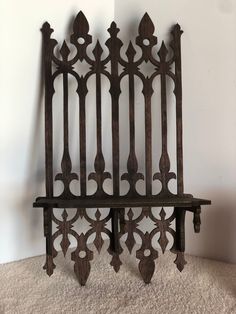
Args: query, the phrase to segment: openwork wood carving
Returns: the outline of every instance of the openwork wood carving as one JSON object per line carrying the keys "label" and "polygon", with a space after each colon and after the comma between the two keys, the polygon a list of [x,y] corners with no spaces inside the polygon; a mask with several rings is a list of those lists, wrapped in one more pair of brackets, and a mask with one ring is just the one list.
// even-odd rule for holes
{"label": "openwork wood carving", "polygon": [[[167,232],[173,237],[173,245],[171,250],[176,256],[175,263],[180,271],[184,269],[185,233],[184,223],[186,211],[192,212],[195,232],[200,232],[200,205],[211,204],[209,200],[198,199],[188,194],[184,194],[183,173],[182,123],[181,40],[182,31],[178,23],[173,27],[171,33],[172,39],[168,47],[163,41],[158,51],[154,52],[158,40],[154,33],[154,25],[146,12],[139,25],[138,34],[134,45],[130,40],[125,57],[121,56],[122,41],[118,37],[119,29],[113,21],[108,30],[110,36],[105,44],[110,52],[105,57],[102,46],[97,40],[90,56],[86,49],[93,44],[92,37],[89,33],[89,25],[83,13],[79,12],[74,22],[70,43],[76,51],[75,57],[69,58],[71,50],[65,40],[59,50],[59,56],[55,53],[58,42],[50,37],[53,30],[47,22],[42,26],[44,61],[45,85],[45,136],[46,168],[46,196],[37,198],[34,207],[44,207],[44,232],[46,239],[46,250],[47,254],[45,268],[49,276],[55,267],[53,259],[57,254],[54,244],[55,239],[62,235],[61,245],[62,253],[66,254],[70,244],[69,235],[76,239],[77,245],[71,257],[74,262],[74,270],[81,285],[85,285],[89,275],[93,253],[88,247],[88,238],[95,233],[94,245],[99,253],[104,243],[104,235],[109,236],[110,242],[108,251],[111,256],[111,265],[117,273],[122,263],[120,257],[123,251],[122,238],[126,237],[125,244],[131,254],[135,244],[134,233],[141,239],[140,248],[135,252],[139,262],[138,266],[143,279],[147,284],[151,280],[155,267],[155,261],[158,257],[158,245],[165,252],[168,242]],[[63,181],[64,189],[60,196],[55,196],[53,189],[54,180],[53,165],[53,110],[54,80],[62,74],[63,84],[63,153],[61,163],[61,172],[55,175],[55,180]],[[69,96],[68,78],[70,74],[77,82],[79,117],[79,173],[73,172],[69,143]],[[94,109],[96,113],[96,156],[94,162],[94,172],[87,174],[86,137],[86,99],[88,92],[88,78],[95,76],[96,83],[95,88],[96,96]],[[105,161],[102,148],[102,85],[101,80],[104,75],[110,81],[112,150],[112,172],[105,171]],[[121,82],[124,77],[128,78],[129,101],[127,105],[129,109],[129,154],[127,162],[127,172],[120,174],[120,133],[119,126],[120,118],[119,103],[121,92]],[[139,172],[135,143],[135,78],[141,80],[143,88],[145,135],[145,173]],[[167,77],[173,80],[176,103],[176,173],[172,172],[168,150],[167,99]],[[159,161],[152,159],[152,98],[154,91],[153,81],[158,76],[160,77],[161,121],[161,156]],[[75,230],[74,225],[79,218],[86,219],[90,225],[89,231],[82,233]],[[147,216],[153,223],[152,232],[142,232],[138,225]],[[85,75],[80,75],[76,70],[77,61],[88,63],[89,69]],[[147,77],[141,70],[141,64],[150,62],[155,70]],[[97,187],[96,192],[92,195],[87,194],[87,179],[96,181]],[[112,196],[104,190],[104,180],[112,178],[113,190]],[[139,195],[135,184],[140,180],[145,180],[145,195]],[[71,180],[79,180],[80,190],[76,196],[70,189]],[[120,185],[122,180],[129,182],[129,189],[126,195],[120,195]],[[152,189],[154,180],[159,180],[162,187],[159,193],[155,195]],[[168,184],[171,179],[176,179],[177,195],[170,191]],[[60,220],[54,215],[53,208],[65,208]],[[66,208],[76,208],[77,212],[73,218],[69,220]],[[102,220],[99,208],[110,208],[109,214]],[[174,207],[172,215],[166,219],[165,207]],[[98,208],[93,220],[88,214],[89,208]],[[134,212],[137,207],[142,208],[141,214],[134,219]],[[153,173],[153,165],[158,162],[160,171]],[[142,54],[138,58],[135,44],[141,48]],[[57,231],[52,233],[52,223],[57,225]],[[107,226],[111,220],[111,229]]]}

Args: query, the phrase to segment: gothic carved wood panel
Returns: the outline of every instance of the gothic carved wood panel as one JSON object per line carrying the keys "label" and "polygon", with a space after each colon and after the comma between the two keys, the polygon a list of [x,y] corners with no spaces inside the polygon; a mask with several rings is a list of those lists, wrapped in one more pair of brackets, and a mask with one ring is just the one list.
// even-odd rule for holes
{"label": "gothic carved wood panel", "polygon": [[[126,237],[125,244],[130,253],[134,251],[135,237],[139,237],[140,245],[136,252],[140,274],[145,282],[149,284],[155,269],[155,263],[158,257],[158,245],[165,253],[169,240],[168,233],[173,239],[172,251],[176,256],[175,263],[180,271],[184,269],[185,233],[185,217],[186,211],[192,212],[194,216],[193,222],[195,231],[200,232],[200,205],[210,204],[210,201],[194,198],[191,194],[184,194],[183,173],[182,119],[181,38],[182,31],[178,23],[172,28],[170,44],[166,45],[164,41],[158,46],[153,23],[146,12],[139,24],[137,37],[129,43],[124,56],[121,52],[123,43],[119,37],[119,29],[114,21],[108,29],[109,37],[105,43],[106,49],[99,41],[95,43],[89,32],[89,24],[83,13],[79,12],[73,23],[73,31],[69,41],[65,41],[60,45],[51,37],[53,30],[48,22],[44,23],[42,28],[45,87],[45,149],[46,197],[37,197],[34,207],[44,207],[44,234],[46,238],[46,263],[44,267],[49,275],[53,273],[57,251],[54,246],[55,240],[61,237],[60,247],[65,256],[70,246],[70,237],[74,238],[77,244],[71,255],[74,265],[74,271],[81,285],[85,285],[89,275],[94,253],[88,245],[89,239],[94,235],[93,243],[99,254],[104,242],[104,234],[110,239],[108,251],[111,256],[111,265],[117,273],[122,265],[120,257],[124,249],[122,239]],[[58,76],[62,77],[63,107],[63,149],[60,170],[54,177],[53,114],[54,110],[53,99],[55,92],[54,83]],[[102,80],[103,76],[109,81],[110,87],[111,111],[111,133],[112,167],[111,171],[106,171],[106,162],[104,157],[102,128],[103,124],[102,95]],[[88,121],[86,110],[88,103],[88,81],[92,76],[95,80],[95,95],[94,104],[96,132],[96,152],[93,164],[93,171],[88,174],[87,137],[86,133]],[[76,163],[78,172],[74,171],[76,166],[72,163],[70,141],[70,124],[69,120],[70,102],[69,76],[73,78],[77,85],[76,93],[78,98],[77,104],[78,108],[79,158]],[[121,83],[125,77],[127,81],[128,99],[126,105],[128,109],[128,127],[129,150],[125,172],[121,174],[120,122],[123,118],[120,114]],[[142,171],[138,163],[135,135],[137,126],[136,117],[135,83],[137,79],[141,82],[144,113],[144,155],[145,165]],[[154,79],[158,77],[160,84],[160,130],[161,144],[159,148],[161,158],[153,158],[153,124],[155,120],[153,112],[153,96],[155,89]],[[175,95],[175,103],[170,105],[175,107],[176,131],[174,135],[176,144],[176,174],[171,169],[168,141],[170,134],[168,126],[168,95],[171,91]],[[75,229],[75,222],[83,217],[90,225],[86,233]],[[142,231],[140,224],[146,217],[154,225],[151,232]],[[54,181],[61,181],[64,189],[58,197],[54,195]],[[93,195],[88,195],[87,180],[96,182],[96,190]],[[144,181],[146,195],[140,195],[136,186],[140,180]],[[105,179],[112,179],[112,193],[108,194],[104,188]],[[121,195],[121,181],[128,181],[129,189],[126,195]],[[142,64],[151,63],[153,70],[148,76],[142,70]],[[88,68],[87,72],[82,74],[76,70],[81,62],[87,64]],[[79,189],[76,194],[71,191],[71,183],[74,179],[79,182]],[[153,183],[156,179],[161,183],[161,190],[156,194],[153,190]],[[170,180],[176,180],[176,194],[172,193],[169,187]],[[109,208],[109,214],[103,219],[99,208]],[[68,208],[76,208],[76,213],[73,218],[68,218]],[[173,212],[167,219],[165,207],[174,207]],[[94,219],[88,215],[90,208],[97,208]],[[174,87],[173,91],[168,90],[167,80],[172,80]],[[64,208],[60,219],[54,212],[58,208]],[[134,218],[138,207],[143,209],[138,217]],[[158,171],[153,173],[153,165],[157,165]],[[58,228],[53,232],[53,223]],[[87,53],[92,46],[92,52]]]}

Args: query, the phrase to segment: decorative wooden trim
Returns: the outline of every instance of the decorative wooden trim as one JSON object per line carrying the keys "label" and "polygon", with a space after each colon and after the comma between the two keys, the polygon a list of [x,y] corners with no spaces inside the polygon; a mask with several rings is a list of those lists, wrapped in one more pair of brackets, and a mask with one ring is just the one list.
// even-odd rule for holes
{"label": "decorative wooden trim", "polygon": [[[45,150],[46,196],[37,198],[33,206],[44,208],[44,234],[46,238],[46,262],[44,267],[50,277],[55,267],[53,260],[57,253],[53,242],[62,235],[61,246],[62,251],[65,256],[70,246],[70,235],[76,239],[77,245],[71,256],[74,263],[74,271],[81,285],[85,285],[89,275],[94,252],[88,247],[88,238],[95,233],[94,245],[99,253],[104,243],[103,235],[107,235],[110,240],[108,251],[111,256],[111,265],[117,273],[122,265],[120,257],[123,251],[122,237],[126,236],[125,244],[131,254],[135,244],[135,233],[141,240],[141,245],[136,251],[136,256],[139,261],[138,267],[145,284],[150,282],[155,269],[155,262],[158,257],[158,245],[165,253],[168,243],[167,232],[173,237],[173,246],[171,250],[176,256],[175,262],[178,269],[182,271],[186,263],[184,259],[185,243],[185,215],[187,211],[192,212],[195,232],[200,232],[200,219],[201,205],[210,204],[209,200],[199,199],[184,193],[183,175],[182,116],[181,40],[182,29],[176,23],[171,32],[172,39],[169,47],[163,41],[160,47],[155,53],[157,38],[154,34],[155,28],[149,16],[146,12],[139,24],[138,33],[134,44],[130,41],[124,58],[121,53],[122,42],[118,36],[119,29],[114,21],[108,29],[110,36],[105,43],[109,53],[104,57],[102,45],[97,41],[90,57],[86,49],[94,42],[89,32],[89,22],[80,10],[74,21],[70,43],[76,51],[74,57],[70,58],[71,50],[65,40],[59,50],[59,56],[54,53],[57,41],[51,38],[53,30],[47,22],[42,26],[45,87]],[[63,79],[63,153],[61,163],[61,171],[53,179],[53,112],[52,99],[55,92],[53,85],[55,80],[61,74]],[[78,85],[77,89],[79,113],[79,150],[80,154],[79,173],[74,173],[70,155],[69,138],[69,74],[75,79]],[[95,76],[96,128],[96,153],[93,172],[87,174],[86,141],[86,131],[87,121],[86,112],[88,87],[87,82],[91,76]],[[112,152],[112,173],[106,171],[102,145],[102,88],[101,79],[103,75],[110,81]],[[119,112],[121,88],[121,82],[124,77],[128,78],[129,99],[127,105],[129,109],[129,153],[126,172],[120,174],[120,132],[119,125],[121,117]],[[135,143],[135,77],[142,81],[145,133],[145,166],[144,173],[139,172]],[[152,98],[154,91],[153,80],[160,75],[161,122],[160,129],[162,142],[158,173],[153,174],[152,165],[158,161],[152,159],[152,120]],[[176,102],[176,149],[177,173],[172,172],[168,149],[168,134],[167,77],[171,78],[175,86],[174,91]],[[83,217],[90,224],[90,228],[84,233],[79,233],[74,227],[74,223]],[[142,232],[139,226],[142,220],[148,217],[153,222],[152,232]],[[90,69],[82,76],[74,69],[77,61],[86,62]],[[97,209],[94,220],[88,214],[89,208],[110,208],[109,214],[101,220],[101,209]],[[54,179],[62,181],[64,189],[60,196],[55,197],[53,190]],[[92,196],[87,194],[87,179],[95,181],[98,187]],[[150,62],[155,69],[147,77],[141,70],[141,64]],[[126,180],[129,184],[129,190],[126,195],[120,196],[120,180]],[[112,179],[113,192],[110,196],[103,188],[104,182],[107,178]],[[70,189],[71,180],[79,180],[80,188],[76,197]],[[145,181],[145,195],[140,195],[135,186],[140,179]],[[155,179],[160,180],[162,188],[157,195],[153,194],[152,184]],[[176,179],[177,195],[171,192],[168,185],[171,179]],[[67,208],[77,208],[74,218],[68,219]],[[65,208],[60,220],[54,214],[55,208]],[[166,219],[165,207],[174,207],[172,215]],[[134,219],[134,211],[136,207],[142,208],[141,214]],[[136,46],[141,48],[141,56],[136,58]],[[52,234],[52,223],[56,224],[57,230]],[[157,211],[156,207],[160,208],[159,217]],[[107,227],[111,221],[111,229]],[[128,212],[125,216],[125,207]]]}

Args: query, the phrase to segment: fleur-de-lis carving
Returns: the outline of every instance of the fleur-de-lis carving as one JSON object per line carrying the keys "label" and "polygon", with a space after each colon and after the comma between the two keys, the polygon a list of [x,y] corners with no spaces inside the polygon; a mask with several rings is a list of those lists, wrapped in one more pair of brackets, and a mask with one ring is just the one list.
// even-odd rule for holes
{"label": "fleur-de-lis carving", "polygon": [[108,48],[110,52],[110,55],[112,55],[112,62],[117,62],[120,58],[120,49],[123,45],[122,41],[117,37],[117,33],[118,34],[120,30],[117,26],[115,22],[113,21],[108,29],[109,34],[110,32],[110,37],[105,43],[105,44]]}
{"label": "fleur-de-lis carving", "polygon": [[170,172],[170,162],[168,154],[165,151],[161,156],[159,164],[160,172],[154,174],[153,177],[154,180],[159,180],[162,184],[162,189],[160,193],[158,194],[165,196],[163,195],[173,194],[169,191],[168,186],[168,182],[172,179],[176,179],[176,175],[174,172]]}
{"label": "fleur-de-lis carving", "polygon": [[54,31],[51,27],[49,23],[47,22],[45,22],[42,27],[41,30],[44,36],[46,36],[50,38],[50,36]]}
{"label": "fleur-de-lis carving", "polygon": [[67,150],[64,150],[64,151],[61,164],[62,172],[63,173],[59,173],[55,176],[55,180],[59,180],[62,181],[64,185],[64,189],[62,194],[60,195],[63,197],[67,198],[74,197],[74,196],[71,192],[69,187],[72,180],[78,180],[78,174],[73,172],[71,172],[72,168],[72,165],[69,153]]}
{"label": "fleur-de-lis carving", "polygon": [[48,22],[45,22],[42,27],[41,30],[43,37],[43,44],[44,58],[45,62],[50,63],[50,61],[53,57],[53,50],[56,45],[57,45],[57,41],[55,39],[51,38],[51,35],[54,31]]}

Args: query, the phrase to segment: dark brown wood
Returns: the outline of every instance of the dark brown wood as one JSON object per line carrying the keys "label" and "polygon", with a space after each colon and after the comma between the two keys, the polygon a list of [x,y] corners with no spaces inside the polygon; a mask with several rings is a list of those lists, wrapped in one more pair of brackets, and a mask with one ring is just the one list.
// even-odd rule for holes
{"label": "dark brown wood", "polygon": [[150,283],[152,277],[155,269],[155,264],[154,260],[159,257],[158,256],[158,251],[153,248],[151,243],[151,239],[149,234],[150,233],[146,232],[143,237],[142,245],[140,249],[136,252],[136,258],[140,260],[139,265],[139,270],[143,279],[145,283]]}
{"label": "dark brown wood", "polygon": [[161,120],[162,142],[162,152],[159,164],[160,172],[155,174],[152,178],[160,180],[162,184],[162,189],[160,195],[172,195],[168,188],[168,183],[170,179],[175,179],[176,177],[175,173],[170,172],[170,163],[167,146],[167,110],[166,87],[166,74],[168,69],[168,65],[166,59],[168,51],[163,41],[158,54],[160,58],[160,65],[161,87]]}
{"label": "dark brown wood", "polygon": [[106,41],[106,45],[108,48],[110,54],[108,58],[111,64],[110,84],[111,84],[110,90],[112,105],[112,149],[113,171],[113,195],[119,195],[119,183],[120,179],[119,170],[119,97],[121,92],[120,87],[120,81],[118,73],[118,64],[120,57],[120,49],[123,45],[121,41],[117,36],[119,30],[117,27],[115,22],[112,22],[110,28],[107,30],[110,34],[110,38]]}
{"label": "dark brown wood", "polygon": [[[192,212],[195,233],[200,231],[200,219],[201,205],[211,204],[209,200],[199,199],[184,193],[183,175],[182,116],[181,39],[182,30],[177,23],[171,31],[172,40],[169,48],[163,41],[158,51],[156,50],[157,38],[154,34],[155,26],[146,12],[141,20],[135,41],[135,45],[130,41],[124,58],[121,52],[122,42],[118,36],[119,29],[114,21],[108,30],[110,36],[105,43],[108,49],[108,55],[104,53],[102,45],[97,41],[90,56],[87,48],[94,42],[89,32],[89,24],[83,13],[79,12],[74,21],[72,34],[70,38],[70,47],[65,40],[59,50],[59,56],[54,54],[57,41],[51,38],[53,30],[47,22],[42,26],[45,87],[45,153],[46,195],[35,200],[34,207],[44,207],[44,234],[46,238],[46,261],[45,268],[49,276],[55,267],[52,259],[58,254],[53,243],[58,237],[62,237],[60,245],[65,256],[70,245],[70,235],[76,239],[78,247],[71,253],[75,272],[81,285],[85,285],[89,275],[94,252],[88,246],[89,237],[95,233],[93,244],[99,253],[104,243],[103,235],[109,236],[110,242],[108,251],[111,256],[111,265],[117,272],[122,264],[120,257],[123,251],[121,240],[122,235],[127,236],[125,243],[131,254],[135,245],[135,233],[141,240],[141,246],[136,252],[136,256],[139,261],[139,270],[145,283],[150,283],[155,267],[155,261],[158,256],[158,246],[164,254],[169,242],[167,232],[173,237],[174,243],[171,251],[176,254],[175,264],[180,271],[184,269],[185,233],[185,212]],[[61,162],[61,172],[54,177],[53,170],[53,107],[54,81],[58,76],[62,76],[63,88],[63,152]],[[68,78],[70,74],[77,83],[79,118],[79,173],[75,173],[70,156],[69,87]],[[87,123],[86,106],[94,106],[86,101],[88,91],[87,82],[92,75],[96,78],[94,108],[96,112],[96,153],[93,172],[87,174],[86,141],[86,129]],[[103,153],[102,118],[102,76],[106,77],[110,83],[111,109],[111,129],[107,131],[112,133],[112,173],[106,172],[106,163]],[[120,173],[120,153],[123,148],[120,144],[120,108],[121,81],[124,77],[128,78],[129,102],[121,104],[129,108],[129,151],[126,173]],[[144,174],[140,172],[136,154],[135,137],[137,123],[135,119],[136,101],[135,77],[142,83],[145,133],[145,163]],[[160,75],[160,89],[161,124],[159,127],[162,143],[160,148],[161,154],[160,160],[152,160],[153,143],[152,134],[155,119],[152,115],[152,98],[155,86],[153,80]],[[168,88],[167,77],[173,81],[176,104],[176,134],[169,133],[168,115],[173,106],[167,102]],[[176,173],[170,171],[171,167],[168,149],[168,139],[171,135],[176,137]],[[77,233],[74,223],[81,218],[86,220],[90,226],[86,233]],[[148,217],[154,225],[151,232],[142,232],[140,228],[141,221]],[[55,197],[53,190],[54,180],[61,180],[65,187],[60,196]],[[93,195],[87,195],[87,179],[96,181],[97,189]],[[83,76],[76,71],[77,61],[85,62],[89,69]],[[120,196],[120,180],[126,180],[129,184],[129,189],[126,195]],[[113,191],[110,196],[103,188],[104,182],[107,178],[112,179]],[[76,197],[70,190],[71,180],[79,180],[80,187]],[[150,63],[154,70],[148,76],[141,71],[142,63]],[[145,180],[145,195],[139,195],[136,186],[138,180]],[[152,184],[157,178],[161,183],[161,190],[157,195],[153,195]],[[176,195],[171,192],[168,186],[170,179],[176,179]],[[53,212],[53,208],[64,208],[61,219],[56,218]],[[72,219],[68,219],[67,208],[78,208]],[[101,220],[101,213],[98,208],[110,208],[109,214]],[[175,207],[172,215],[166,218],[165,207]],[[87,212],[91,208],[97,208],[95,218],[91,218]],[[141,214],[135,219],[133,209],[138,207],[142,208]],[[159,162],[159,171],[153,175],[152,165]],[[141,57],[136,57],[136,46],[141,49]],[[58,227],[52,235],[52,222]],[[75,49],[74,57],[70,58],[70,52]],[[125,208],[129,209],[126,218]],[[106,227],[111,221],[111,228]],[[175,220],[175,231],[172,225]]]}
{"label": "dark brown wood", "polygon": [[78,241],[76,250],[71,254],[71,258],[74,262],[75,260],[74,269],[75,273],[78,279],[81,286],[84,286],[88,278],[91,269],[90,262],[93,258],[93,251],[89,250],[86,244],[86,236],[82,233],[81,235],[77,236],[77,241]]}
{"label": "dark brown wood", "polygon": [[[62,69],[63,73],[63,125],[64,147],[63,155],[62,159],[61,164],[62,173],[60,173],[55,176],[55,180],[60,180],[63,182],[64,186],[64,190],[61,196],[66,199],[73,197],[73,195],[70,190],[70,182],[73,180],[78,179],[78,175],[76,173],[72,173],[71,171],[72,169],[72,165],[69,150],[69,130],[68,103],[68,72],[64,69]],[[65,41],[64,41],[60,51],[62,58],[63,64],[66,64],[68,62],[68,58],[70,51]]]}
{"label": "dark brown wood", "polygon": [[201,208],[199,207],[195,209],[194,212],[193,225],[194,223],[194,231],[197,233],[201,232],[200,231],[201,220],[200,216],[201,212]]}
{"label": "dark brown wood", "polygon": [[99,42],[98,40],[93,52],[96,66],[95,66],[94,70],[96,73],[96,110],[97,124],[96,126],[97,130],[96,135],[97,133],[97,152],[94,163],[95,172],[89,174],[88,179],[92,179],[96,181],[97,185],[97,190],[95,195],[99,197],[105,196],[106,194],[103,188],[103,184],[106,178],[111,178],[111,174],[108,172],[104,172],[105,168],[105,164],[104,157],[102,151],[102,132],[101,125],[102,121],[101,110],[101,71],[103,68],[101,61],[102,49]]}
{"label": "dark brown wood", "polygon": [[52,114],[52,99],[54,92],[53,82],[52,78],[51,59],[52,61],[53,50],[57,43],[55,39],[51,39],[51,34],[53,31],[50,26],[50,24],[46,22],[41,29],[43,37],[43,53],[44,71],[45,93],[45,160],[46,194],[49,198],[53,196],[53,146],[52,148],[53,142],[53,135]]}
{"label": "dark brown wood", "polygon": [[[81,92],[80,93],[78,88],[79,98],[79,107],[80,127],[80,190],[81,196],[85,196],[86,194],[86,127],[85,123],[86,119],[85,110],[85,100],[86,94]],[[85,81],[82,77],[80,81],[81,85],[85,88],[82,89],[83,91],[86,87],[86,83]]]}
{"label": "dark brown wood", "polygon": [[176,228],[175,247],[177,251],[184,252],[185,250],[185,219],[186,209],[182,208],[177,208],[176,206],[175,210],[176,224]]}
{"label": "dark brown wood", "polygon": [[50,198],[42,197],[37,198],[35,204],[34,202],[34,207],[43,207],[49,205],[55,208],[92,208],[97,207],[102,208],[106,208],[110,206],[117,208],[122,208],[131,206],[134,207],[141,207],[141,203],[143,206],[162,207],[171,207],[175,206],[182,207],[187,207],[190,211],[189,207],[193,206],[194,208],[201,205],[209,205],[210,201],[208,200],[192,198],[193,197],[177,197],[177,196],[162,198],[156,196],[148,197],[143,196],[135,197],[130,198],[126,196],[122,197],[116,197],[108,196],[105,198],[100,198],[87,196],[83,198],[76,198],[68,200],[63,199],[59,197]]}
{"label": "dark brown wood", "polygon": [[173,36],[173,40],[171,44],[173,48],[175,65],[175,87],[174,91],[176,98],[176,145],[177,149],[176,153],[177,161],[177,191],[178,195],[182,195],[184,193],[183,174],[183,158],[182,135],[182,86],[181,63],[181,43],[180,38],[183,32],[177,23],[173,28],[172,32],[171,32]]}
{"label": "dark brown wood", "polygon": [[144,177],[142,173],[138,173],[138,164],[136,155],[135,150],[135,93],[134,82],[135,66],[134,61],[135,51],[131,42],[130,42],[126,53],[128,60],[128,65],[124,63],[125,69],[125,75],[128,75],[129,81],[129,132],[130,150],[128,159],[127,164],[127,173],[122,174],[121,180],[125,180],[129,182],[130,186],[129,192],[127,194],[130,198],[138,195],[136,189],[136,185],[137,181],[141,179],[144,180]]}
{"label": "dark brown wood", "polygon": [[52,208],[50,207],[45,207],[44,210],[44,235],[46,239],[46,261],[44,266],[44,270],[45,268],[47,273],[50,277],[53,273],[53,271],[56,266],[55,265],[53,262],[53,250],[52,231]]}

